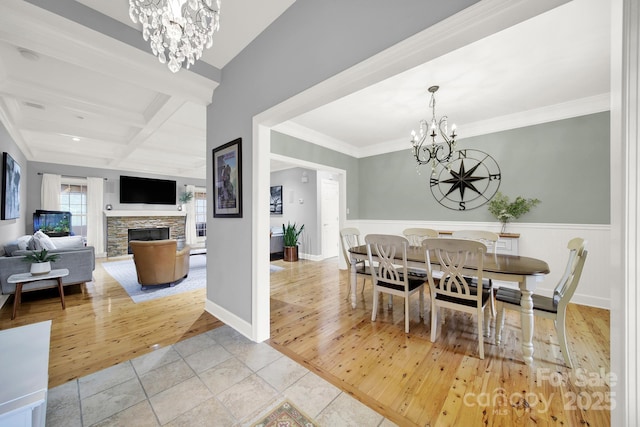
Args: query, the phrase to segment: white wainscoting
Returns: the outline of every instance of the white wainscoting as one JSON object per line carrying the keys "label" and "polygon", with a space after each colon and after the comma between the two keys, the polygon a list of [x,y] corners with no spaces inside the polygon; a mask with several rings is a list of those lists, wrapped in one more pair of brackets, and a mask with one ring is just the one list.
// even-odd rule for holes
{"label": "white wainscoting", "polygon": [[[508,225],[507,232],[520,234],[519,245],[519,255],[543,259],[548,263],[551,271],[538,285],[537,293],[550,296],[565,268],[568,256],[567,242],[574,237],[582,237],[588,241],[587,248],[589,252],[578,289],[571,300],[575,303],[609,309],[611,288],[622,284],[613,284],[609,279],[612,268],[611,229],[610,225],[562,224],[540,224],[515,222]],[[371,233],[396,234],[401,235],[405,228],[422,227],[440,230],[482,229],[500,232],[500,223],[460,222],[435,222],[371,220],[347,221],[342,227],[356,227],[360,229],[362,237]],[[346,268],[344,261],[340,256],[340,268]]]}

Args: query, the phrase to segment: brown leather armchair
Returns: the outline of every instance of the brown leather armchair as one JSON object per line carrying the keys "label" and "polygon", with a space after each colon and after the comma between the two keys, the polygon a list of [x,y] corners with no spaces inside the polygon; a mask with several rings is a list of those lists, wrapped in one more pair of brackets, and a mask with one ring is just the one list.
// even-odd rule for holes
{"label": "brown leather armchair", "polygon": [[131,241],[130,244],[137,273],[138,281],[143,287],[148,286],[167,284],[171,284],[187,276],[189,271],[190,249],[188,245],[177,251],[177,240],[154,240],[152,241]]}

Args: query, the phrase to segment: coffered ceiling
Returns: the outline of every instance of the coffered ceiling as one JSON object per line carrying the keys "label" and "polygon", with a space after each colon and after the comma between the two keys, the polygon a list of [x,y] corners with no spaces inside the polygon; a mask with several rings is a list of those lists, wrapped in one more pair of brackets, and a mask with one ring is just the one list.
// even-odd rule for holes
{"label": "coffered ceiling", "polygon": [[[184,69],[175,75],[146,51],[122,41],[120,35],[139,28],[128,19],[128,0],[60,0],[54,3],[38,0],[3,0],[0,4],[0,119],[30,161],[78,165],[180,177],[205,178],[205,139],[206,107],[220,81]],[[439,84],[437,113],[446,115],[458,125],[460,137],[609,109],[610,4],[601,0],[575,0],[549,12],[298,117],[279,126],[278,130],[360,157],[408,147],[408,134],[428,114],[426,87]],[[201,58],[215,74],[294,2],[294,0],[222,0],[221,29],[214,37],[214,46]],[[82,25],[83,19],[100,25]],[[52,12],[34,4],[45,4]]]}

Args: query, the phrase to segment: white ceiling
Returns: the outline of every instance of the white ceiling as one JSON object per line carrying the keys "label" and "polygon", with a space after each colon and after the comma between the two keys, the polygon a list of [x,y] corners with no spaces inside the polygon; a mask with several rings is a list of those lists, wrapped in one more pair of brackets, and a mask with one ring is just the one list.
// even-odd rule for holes
{"label": "white ceiling", "polygon": [[[172,74],[151,55],[20,0],[3,0],[0,4],[0,118],[30,161],[79,165],[182,177],[202,178],[206,177],[205,147],[205,111],[217,84],[188,70]],[[609,104],[609,2],[598,0],[575,0],[559,8],[305,114],[279,126],[278,130],[360,157],[409,147],[408,136],[420,119],[430,117],[426,87],[439,84],[436,112],[458,125],[460,137],[606,110]],[[295,0],[222,0],[220,32],[214,36],[214,45],[201,59],[221,69]],[[130,26],[127,0],[77,0],[87,6]],[[19,47],[36,53],[37,59],[20,53]]]}

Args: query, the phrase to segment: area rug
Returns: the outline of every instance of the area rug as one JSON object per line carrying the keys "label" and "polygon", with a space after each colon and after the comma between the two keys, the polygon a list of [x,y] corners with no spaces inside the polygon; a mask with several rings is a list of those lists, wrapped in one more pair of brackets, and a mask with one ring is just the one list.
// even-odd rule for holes
{"label": "area rug", "polygon": [[253,424],[252,427],[315,427],[318,425],[288,401],[285,400],[269,413],[258,422]]}
{"label": "area rug", "polygon": [[135,303],[137,303],[178,294],[184,292],[204,288],[206,285],[206,256],[199,255],[190,257],[190,269],[187,278],[177,283],[173,286],[165,285],[147,287],[143,290],[137,280],[137,275],[133,259],[127,260],[102,263],[103,268],[124,288]]}

